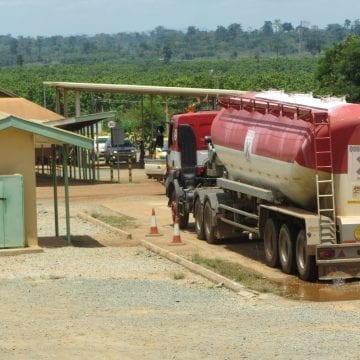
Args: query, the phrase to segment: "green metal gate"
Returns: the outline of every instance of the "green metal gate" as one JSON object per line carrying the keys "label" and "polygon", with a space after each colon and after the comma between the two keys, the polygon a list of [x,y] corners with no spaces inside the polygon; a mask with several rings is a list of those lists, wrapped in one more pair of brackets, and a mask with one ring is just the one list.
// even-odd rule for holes
{"label": "green metal gate", "polygon": [[24,208],[23,187],[23,179],[22,175],[0,175],[0,248],[5,248],[24,247],[25,245]]}

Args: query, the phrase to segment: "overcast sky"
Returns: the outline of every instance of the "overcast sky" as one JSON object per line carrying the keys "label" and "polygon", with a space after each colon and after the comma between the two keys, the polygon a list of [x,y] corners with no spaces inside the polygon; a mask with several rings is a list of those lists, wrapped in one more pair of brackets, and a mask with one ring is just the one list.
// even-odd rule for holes
{"label": "overcast sky", "polygon": [[169,29],[186,30],[190,25],[202,30],[215,30],[218,25],[222,25],[226,27],[232,23],[238,23],[242,25],[244,30],[260,28],[267,21],[278,19],[282,22],[291,22],[294,27],[302,22],[307,26],[318,26],[322,28],[329,24],[337,23],[343,25],[346,18],[352,21],[360,18],[360,0],[0,0],[0,35],[27,36],[75,35],[82,34],[92,35],[97,33],[140,32],[152,30],[158,26],[163,26]]}

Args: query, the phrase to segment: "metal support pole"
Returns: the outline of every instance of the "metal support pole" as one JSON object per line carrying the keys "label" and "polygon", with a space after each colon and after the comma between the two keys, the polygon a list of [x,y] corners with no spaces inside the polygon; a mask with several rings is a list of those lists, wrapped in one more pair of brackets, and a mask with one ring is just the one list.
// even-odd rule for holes
{"label": "metal support pole", "polygon": [[44,147],[45,146],[41,145],[41,173],[44,174]]}
{"label": "metal support pole", "polygon": [[[96,179],[99,180],[100,180],[100,163],[98,151],[98,144],[96,150],[97,155],[96,159],[96,163],[97,167],[96,165],[97,170]],[[99,131],[98,124],[96,121],[95,128],[95,133],[97,137],[99,133]]]}
{"label": "metal support pole", "polygon": [[[153,96],[150,96],[150,113],[151,131],[151,139],[153,138],[154,134],[153,113]],[[151,153],[150,155],[152,159],[154,155],[155,147],[153,145],[153,140],[151,143]]]}
{"label": "metal support pole", "polygon": [[69,187],[67,163],[68,155],[68,145],[64,143],[63,148],[63,176],[64,184],[65,204],[66,226],[66,236],[67,244],[71,246],[71,241],[70,220],[70,216],[69,195]]}
{"label": "metal support pole", "polygon": [[43,107],[46,108],[47,108],[46,95],[46,89],[44,85],[43,88]]}
{"label": "metal support pole", "polygon": [[60,99],[60,91],[57,87],[56,89],[56,113],[61,114]]}
{"label": "metal support pole", "polygon": [[[81,148],[80,149],[81,165],[82,178],[85,180],[87,180],[87,176],[86,161],[86,157],[85,150]],[[82,128],[80,131],[81,135],[85,136],[85,130]]]}
{"label": "metal support pole", "polygon": [[64,114],[64,117],[68,117],[68,94],[66,90],[64,90],[63,93],[63,98],[64,112],[63,110]]}
{"label": "metal support pole", "polygon": [[129,183],[132,183],[132,165],[131,158],[129,158],[128,161],[129,177]]}
{"label": "metal support pole", "polygon": [[85,149],[81,149],[82,159],[82,167],[83,175],[83,179],[86,180],[88,179],[87,174],[87,166],[86,151]]}
{"label": "metal support pole", "polygon": [[119,153],[119,149],[118,147],[117,154],[117,175],[118,183],[120,183],[120,166]]}
{"label": "metal support pole", "polygon": [[[92,157],[93,150],[85,150],[86,154],[86,156],[87,162],[86,160],[88,174],[88,178],[89,180],[93,180],[93,172],[92,174],[93,166],[93,155]],[[89,138],[91,138],[91,126],[87,126],[86,129],[86,136]]]}
{"label": "metal support pole", "polygon": [[58,200],[57,185],[56,164],[56,149],[55,145],[51,145],[51,172],[53,180],[53,184],[54,202],[54,212],[55,230],[55,234],[57,238],[59,235],[59,226],[58,205]]}
{"label": "metal support pole", "polygon": [[73,178],[76,179],[77,175],[78,158],[78,147],[74,147],[73,149],[74,153],[73,157],[74,161],[73,168]]}
{"label": "metal support pole", "polygon": [[77,91],[75,93],[75,116],[78,117],[81,115],[81,108],[80,97],[80,93],[81,92]]}
{"label": "metal support pole", "polygon": [[169,116],[168,101],[168,97],[165,97],[165,111],[166,127],[166,134],[170,133],[169,132]]}
{"label": "metal support pole", "polygon": [[145,149],[144,134],[144,97],[142,94],[141,101],[141,134],[140,153],[140,167],[143,168],[144,168]]}
{"label": "metal support pole", "polygon": [[[91,159],[91,163],[92,179],[94,182],[96,179],[96,169],[95,171],[96,165],[96,158],[95,149],[93,148],[90,152]],[[91,137],[94,141],[95,132],[94,125],[91,125],[90,129],[91,131]]]}
{"label": "metal support pole", "polygon": [[[79,180],[83,179],[82,178],[82,149],[78,147],[77,148],[77,162],[78,170]],[[80,133],[81,135],[81,132]]]}

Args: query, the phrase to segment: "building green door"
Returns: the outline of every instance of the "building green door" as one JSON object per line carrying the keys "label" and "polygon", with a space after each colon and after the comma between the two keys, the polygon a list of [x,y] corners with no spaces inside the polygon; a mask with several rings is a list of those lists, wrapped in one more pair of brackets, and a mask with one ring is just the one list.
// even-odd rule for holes
{"label": "building green door", "polygon": [[0,248],[5,248],[24,247],[25,245],[24,210],[23,185],[23,177],[20,175],[2,175],[0,178]]}

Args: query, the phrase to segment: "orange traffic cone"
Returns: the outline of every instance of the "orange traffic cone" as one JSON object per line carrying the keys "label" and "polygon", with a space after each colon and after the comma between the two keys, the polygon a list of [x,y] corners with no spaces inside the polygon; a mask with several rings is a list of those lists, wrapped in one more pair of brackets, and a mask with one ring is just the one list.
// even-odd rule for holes
{"label": "orange traffic cone", "polygon": [[145,236],[160,236],[163,234],[160,234],[158,230],[157,225],[155,213],[155,211],[153,207],[152,212],[150,227],[150,233],[147,235]]}
{"label": "orange traffic cone", "polygon": [[179,218],[177,214],[175,217],[174,227],[174,231],[173,238],[171,244],[172,245],[182,245],[184,244],[181,239],[180,235],[179,224]]}

